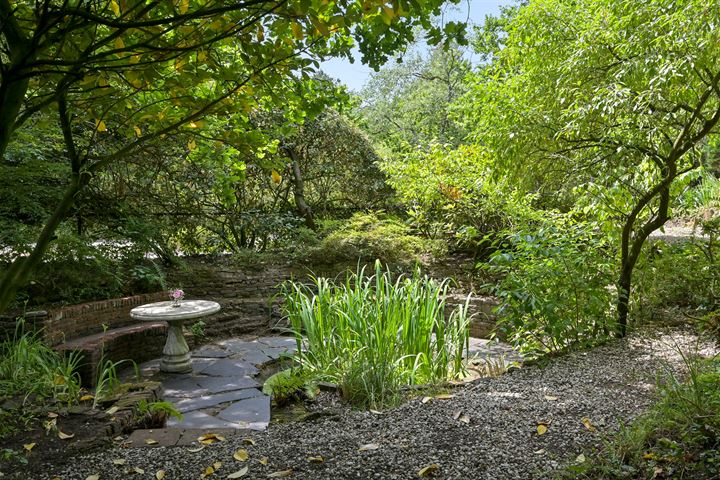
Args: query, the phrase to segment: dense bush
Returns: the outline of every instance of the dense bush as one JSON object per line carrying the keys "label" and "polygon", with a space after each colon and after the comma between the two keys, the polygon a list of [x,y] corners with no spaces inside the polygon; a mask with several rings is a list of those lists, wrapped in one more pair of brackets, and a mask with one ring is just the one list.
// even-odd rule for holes
{"label": "dense bush", "polygon": [[389,272],[383,272],[380,262],[376,262],[374,275],[366,277],[363,269],[348,277],[344,284],[337,284],[325,278],[316,278],[311,286],[288,282],[284,287],[284,310],[299,344],[305,341],[305,348],[295,356],[303,370],[315,378],[336,383],[347,400],[356,405],[374,407],[386,406],[399,400],[402,386],[417,384],[431,384],[458,377],[464,373],[463,357],[468,337],[468,318],[464,307],[458,307],[446,321],[444,299],[448,287],[447,282],[438,283],[426,277],[401,275],[394,279]]}
{"label": "dense bush", "polygon": [[613,259],[608,253],[606,239],[588,224],[575,222],[568,217],[558,215],[547,219],[538,229],[520,229],[508,235],[507,244],[491,258],[489,264],[482,266],[500,278],[492,288],[493,293],[501,299],[499,328],[520,351],[532,355],[561,351],[574,346],[591,345],[608,337],[615,329],[613,317]]}
{"label": "dense bush", "polygon": [[357,262],[358,260],[371,261],[379,258],[383,263],[400,264],[407,264],[419,261],[423,254],[437,254],[441,252],[443,246],[441,242],[426,239],[413,234],[410,228],[399,219],[379,213],[357,213],[348,220],[335,225],[311,252],[312,257],[319,261],[331,263],[345,261]]}

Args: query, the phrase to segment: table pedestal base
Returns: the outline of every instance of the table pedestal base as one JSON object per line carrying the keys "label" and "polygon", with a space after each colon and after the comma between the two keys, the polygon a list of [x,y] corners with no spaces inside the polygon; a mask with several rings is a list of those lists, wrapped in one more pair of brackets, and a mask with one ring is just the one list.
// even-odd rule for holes
{"label": "table pedestal base", "polygon": [[183,333],[183,320],[168,320],[168,336],[163,351],[163,356],[160,363],[160,371],[170,373],[188,373],[192,371],[191,358],[190,352]]}

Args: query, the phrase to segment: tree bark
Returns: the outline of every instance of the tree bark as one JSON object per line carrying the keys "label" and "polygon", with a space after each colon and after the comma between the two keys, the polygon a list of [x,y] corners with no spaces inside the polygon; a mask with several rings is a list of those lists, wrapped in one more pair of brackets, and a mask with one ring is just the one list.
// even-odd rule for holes
{"label": "tree bark", "polygon": [[317,229],[314,220],[314,216],[312,208],[306,202],[304,190],[304,181],[302,177],[297,154],[292,147],[287,147],[286,151],[291,161],[291,168],[293,175],[293,188],[294,200],[299,213],[304,219],[307,227],[313,230]]}

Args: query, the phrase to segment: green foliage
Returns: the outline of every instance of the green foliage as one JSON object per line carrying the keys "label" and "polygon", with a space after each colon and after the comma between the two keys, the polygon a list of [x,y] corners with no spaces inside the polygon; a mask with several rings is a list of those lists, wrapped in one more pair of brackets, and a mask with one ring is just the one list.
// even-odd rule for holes
{"label": "green foliage", "polygon": [[149,402],[145,399],[141,399],[137,405],[137,412],[141,417],[145,417],[148,419],[148,423],[155,425],[163,425],[163,422],[157,421],[159,419],[164,419],[169,416],[182,421],[183,417],[182,413],[176,409],[172,403],[165,401],[157,401]]}
{"label": "green foliage", "polygon": [[98,364],[97,379],[94,394],[93,406],[96,407],[117,391],[121,384],[118,374],[118,370],[121,365],[125,363],[129,363],[135,366],[135,363],[131,360],[123,360],[115,362],[111,360],[105,360],[101,358]]}
{"label": "green foliage", "polygon": [[263,385],[262,391],[267,395],[271,396],[276,405],[283,406],[303,398],[314,398],[316,389],[315,384],[307,373],[301,369],[297,368],[292,368],[277,372],[268,378]]}
{"label": "green foliage", "polygon": [[720,474],[720,393],[720,361],[716,358],[709,361],[685,357],[688,370],[687,379],[680,379],[672,375],[660,386],[661,400],[646,413],[621,430],[607,441],[602,449],[581,465],[568,468],[566,478],[609,479],[634,478],[647,480],[657,478],[660,472],[666,478],[714,478]]}
{"label": "green foliage", "polygon": [[519,229],[511,233],[502,249],[495,253],[485,267],[501,278],[491,290],[502,300],[498,310],[499,326],[510,342],[523,352],[532,356],[595,344],[608,338],[615,330],[612,305],[614,295],[609,287],[613,281],[613,257],[608,254],[607,240],[588,223],[573,221],[569,216],[555,215],[548,217],[542,225],[533,229]]}
{"label": "green foliage", "polygon": [[205,336],[205,330],[206,324],[204,321],[200,320],[195,322],[190,326],[190,330],[194,337],[199,338],[204,338]]}
{"label": "green foliage", "polygon": [[318,246],[310,251],[310,255],[319,261],[331,263],[346,261],[371,261],[379,258],[383,263],[397,264],[410,264],[420,261],[422,254],[439,254],[442,250],[442,242],[428,240],[412,234],[410,227],[396,218],[380,213],[356,213],[351,218],[337,226],[324,237]]}
{"label": "green foliage", "polygon": [[55,351],[43,343],[38,333],[23,331],[24,323],[20,322],[13,337],[4,340],[0,345],[0,390],[4,395],[11,396],[21,395],[27,397],[35,395],[45,398],[53,398],[69,404],[75,401],[80,390],[80,378],[76,371],[82,356],[74,352],[64,356]]}
{"label": "green foliage", "polygon": [[347,400],[359,406],[380,407],[392,404],[400,397],[400,386],[441,382],[464,375],[463,353],[466,347],[469,322],[465,308],[461,306],[446,319],[444,299],[448,288],[447,281],[438,283],[427,277],[401,275],[394,279],[389,272],[383,272],[380,261],[376,261],[374,275],[366,277],[363,269],[347,277],[344,283],[337,284],[325,278],[315,278],[312,285],[286,283],[283,288],[284,310],[300,347],[303,341],[305,347],[296,354],[300,367],[315,378],[336,383]]}

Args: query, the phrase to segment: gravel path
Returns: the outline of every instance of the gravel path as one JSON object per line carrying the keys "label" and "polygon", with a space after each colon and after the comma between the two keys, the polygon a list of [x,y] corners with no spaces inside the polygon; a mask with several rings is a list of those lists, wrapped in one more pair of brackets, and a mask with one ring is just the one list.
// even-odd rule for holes
{"label": "gravel path", "polygon": [[[78,457],[61,469],[47,466],[48,478],[58,477],[63,480],[84,479],[98,473],[100,479],[153,478],[158,470],[166,470],[165,479],[198,479],[206,468],[219,461],[223,466],[209,478],[224,478],[246,466],[248,470],[244,478],[266,478],[272,473],[293,469],[287,478],[308,479],[417,479],[419,469],[437,463],[434,478],[459,479],[529,479],[550,478],[553,470],[573,459],[585,448],[600,442],[604,433],[617,428],[618,420],[628,421],[653,403],[655,378],[659,370],[682,371],[682,360],[677,350],[692,352],[698,349],[697,337],[677,330],[648,336],[637,334],[587,352],[579,352],[553,360],[547,366],[527,366],[497,378],[483,379],[455,391],[451,399],[434,399],[424,404],[418,399],[381,414],[343,410],[338,416],[300,423],[272,425],[267,432],[249,432],[193,453],[190,447],[174,447],[119,449]],[[232,454],[240,448],[246,448],[250,457],[246,462],[233,461]],[[589,418],[598,431],[593,433],[582,424],[583,417]],[[537,435],[538,422],[545,422],[549,429],[543,436]],[[125,469],[141,467],[146,473],[127,475]],[[378,449],[359,451],[359,446],[375,443]],[[125,466],[113,465],[113,459],[126,459]],[[322,456],[325,462],[313,463],[307,458]],[[702,354],[715,354],[712,348],[704,346]],[[242,437],[255,440],[255,445],[244,444]],[[268,457],[267,466],[260,463],[261,457]]]}

